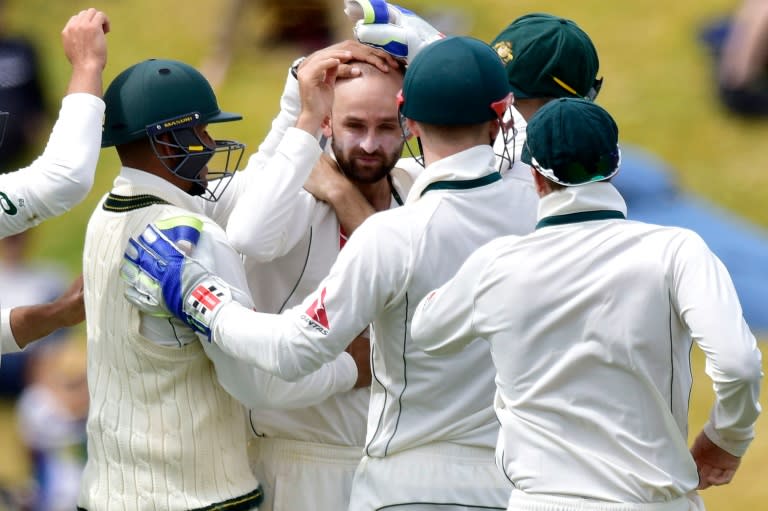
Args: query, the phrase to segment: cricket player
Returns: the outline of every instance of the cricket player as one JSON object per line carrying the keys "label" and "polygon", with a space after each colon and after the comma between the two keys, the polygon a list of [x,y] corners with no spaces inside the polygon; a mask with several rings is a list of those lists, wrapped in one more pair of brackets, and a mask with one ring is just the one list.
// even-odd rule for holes
{"label": "cricket player", "polygon": [[[377,211],[401,206],[415,177],[401,169],[393,167],[402,154],[403,140],[396,97],[403,84],[403,75],[396,65],[386,73],[367,63],[353,62],[360,75],[336,79],[331,117],[322,126],[327,152],[317,161],[317,140],[294,128],[288,129],[278,147],[276,163],[265,168],[241,195],[227,226],[227,234],[234,248],[245,255],[245,268],[256,311],[278,313],[299,304],[326,276],[348,237],[365,218]],[[250,411],[250,424],[255,436],[249,444],[251,466],[266,492],[261,510],[328,509],[347,509],[354,472],[361,458],[365,440],[370,389],[366,387],[337,394],[316,406],[293,410],[254,409]],[[297,78],[290,73],[282,102],[300,103]],[[300,76],[313,61],[325,58],[334,51],[335,47],[313,53],[297,71]],[[369,358],[368,332],[355,342],[360,343],[366,364]]]}
{"label": "cricket player", "polygon": [[[522,158],[530,165],[540,199],[537,230],[532,234],[499,238],[475,252],[452,279],[424,299],[415,312],[411,330],[414,344],[435,357],[434,364],[474,347],[479,337],[489,342],[497,374],[496,412],[502,427],[495,459],[514,486],[508,510],[695,510],[704,508],[695,490],[729,482],[754,435],[754,424],[760,411],[761,358],[726,269],[696,234],[683,228],[657,226],[626,220],[626,203],[608,180],[619,170],[618,128],[609,114],[596,104],[580,99],[559,99],[544,106],[531,120]],[[688,407],[691,384],[690,349],[695,341],[707,356],[707,373],[713,381],[715,401],[709,420],[688,452]]]}
{"label": "cricket player", "polygon": [[[44,151],[29,167],[0,175],[0,238],[23,232],[47,219],[63,214],[84,199],[92,187],[101,142],[101,119],[104,112],[104,103],[102,99],[102,76],[107,54],[106,34],[109,30],[109,20],[104,13],[95,9],[87,9],[71,17],[62,31],[62,45],[72,68],[69,85],[57,120]],[[79,278],[63,295],[52,303],[4,309],[0,313],[0,353],[17,352],[33,341],[45,336],[59,328],[72,326],[84,320],[81,284]],[[10,117],[8,112],[0,112],[0,144],[7,122],[24,122]]]}
{"label": "cricket player", "polygon": [[[472,38],[452,36],[426,47],[405,71],[401,110],[411,134],[421,139],[426,167],[412,186],[404,206],[377,213],[366,220],[346,242],[328,276],[302,303],[278,316],[256,312],[228,300],[201,313],[193,307],[193,292],[223,286],[201,263],[174,248],[166,236],[142,236],[135,242],[141,249],[138,257],[129,253],[124,263],[128,273],[138,271],[140,277],[131,279],[132,289],[160,300],[180,318],[211,333],[211,343],[284,378],[295,379],[337,356],[367,325],[372,324],[372,383],[365,453],[355,474],[349,508],[354,511],[396,507],[403,509],[441,509],[447,506],[503,510],[512,487],[493,464],[493,447],[499,429],[491,405],[494,388],[492,363],[488,349],[479,342],[457,357],[436,361],[415,349],[410,338],[410,322],[415,305],[434,284],[447,281],[474,249],[499,236],[523,231],[517,223],[515,199],[501,181],[492,147],[510,98],[508,81],[501,60],[487,44]],[[312,139],[331,110],[331,95],[298,117],[313,120],[302,135]],[[316,159],[322,155],[319,147],[308,142],[307,148],[315,147]]]}
{"label": "cricket player", "polygon": [[[197,295],[199,307],[211,306],[226,295],[252,308],[240,255],[230,246],[223,229],[203,214],[202,199],[215,202],[239,161],[244,146],[238,142],[212,139],[208,131],[209,124],[236,121],[241,116],[221,111],[208,81],[194,68],[178,61],[149,59],[126,69],[113,80],[105,94],[106,111],[102,145],[115,147],[123,165],[111,191],[100,201],[87,226],[83,260],[88,350],[88,381],[91,405],[88,418],[88,458],[78,505],[83,510],[137,510],[256,509],[264,495],[249,468],[246,451],[245,408],[309,406],[337,392],[352,389],[358,373],[350,354],[343,353],[301,380],[291,384],[242,363],[209,342],[200,343],[196,332],[145,300],[143,312],[121,297],[127,289],[118,271],[125,246],[130,237],[139,237],[149,221],[199,257],[218,270],[228,283],[228,290],[213,290]],[[348,52],[338,52],[327,60],[334,66],[349,58]],[[216,157],[232,166],[213,167]],[[323,66],[315,74],[324,74]]]}
{"label": "cricket player", "polygon": [[[498,136],[494,145],[497,156],[497,166],[506,184],[518,193],[524,193],[518,212],[533,231],[536,221],[536,206],[538,200],[529,169],[520,159],[526,136],[526,123],[543,105],[554,99],[564,97],[579,97],[595,101],[604,80],[598,77],[599,59],[595,46],[588,35],[574,21],[548,14],[535,13],[518,17],[496,36],[490,44],[504,63],[515,100],[503,117],[510,136]],[[354,32],[359,41],[384,50],[396,57],[410,61],[425,47],[445,36],[416,14],[384,0],[345,0],[345,12],[355,21]]]}

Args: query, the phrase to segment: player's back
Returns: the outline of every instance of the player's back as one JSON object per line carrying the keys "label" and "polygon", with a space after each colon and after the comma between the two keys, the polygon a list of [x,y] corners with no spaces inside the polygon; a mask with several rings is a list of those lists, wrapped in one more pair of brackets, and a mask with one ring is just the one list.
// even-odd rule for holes
{"label": "player's back", "polygon": [[531,232],[530,216],[519,212],[536,208],[535,198],[526,192],[512,189],[492,169],[481,179],[444,181],[427,186],[416,202],[410,196],[405,207],[381,213],[372,218],[374,232],[381,228],[382,235],[406,246],[408,260],[405,287],[374,322],[374,346],[372,356],[373,378],[366,453],[373,456],[381,456],[426,443],[444,441],[465,445],[492,448],[495,444],[498,425],[491,406],[495,388],[492,362],[487,343],[475,342],[458,356],[430,357],[412,345],[410,337],[410,322],[417,304],[426,294],[451,278],[469,255],[479,247],[499,236]]}
{"label": "player's back", "polygon": [[[688,403],[691,381],[689,358],[691,339],[678,314],[676,277],[686,262],[683,254],[698,237],[689,231],[618,219],[545,226],[527,237],[499,240],[483,249],[491,262],[477,281],[494,285],[475,305],[482,313],[480,330],[490,341],[498,371],[505,471],[520,489],[529,493],[570,495],[628,502],[647,502],[677,499],[696,486],[697,474],[686,444]],[[572,474],[567,478],[553,476],[557,472]]]}

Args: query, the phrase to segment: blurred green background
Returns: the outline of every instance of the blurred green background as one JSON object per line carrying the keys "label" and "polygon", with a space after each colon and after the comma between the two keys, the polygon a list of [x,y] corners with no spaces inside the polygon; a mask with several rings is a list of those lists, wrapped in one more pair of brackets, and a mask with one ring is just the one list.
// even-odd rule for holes
{"label": "blurred green background", "polygon": [[[701,0],[686,2],[580,0],[520,0],[513,2],[498,0],[403,0],[403,5],[422,14],[451,15],[462,32],[489,41],[515,17],[530,12],[548,12],[574,19],[592,38],[598,50],[605,82],[598,101],[618,120],[621,141],[636,144],[658,155],[675,169],[681,186],[768,228],[768,211],[766,205],[768,121],[748,121],[731,116],[716,102],[711,59],[696,37],[702,25],[716,16],[727,14],[738,5],[735,0]],[[104,86],[125,67],[149,57],[174,58],[199,66],[210,52],[226,11],[226,1],[176,0],[84,1],[5,0],[1,21],[7,33],[23,34],[36,41],[41,51],[49,104],[56,107],[66,87],[70,69],[61,49],[59,33],[68,18],[78,10],[94,6],[107,12],[112,24]],[[243,113],[245,121],[216,126],[216,138],[236,137],[255,151],[277,109],[285,73],[292,60],[306,51],[299,46],[277,46],[266,43],[264,34],[276,24],[275,11],[265,2],[251,2],[232,30],[234,44],[229,74],[217,91],[222,109]],[[45,223],[34,231],[34,257],[59,261],[74,273],[79,271],[84,228],[91,210],[117,173],[118,163],[112,149],[102,151],[95,188],[86,201],[68,214]],[[768,461],[768,440],[761,420],[757,438],[733,484],[703,492],[710,511],[768,509],[768,488],[761,479]],[[3,407],[0,434],[0,480],[20,478],[27,462],[14,453],[16,439],[12,424],[8,425],[9,408]],[[706,418],[711,401],[710,385],[703,371],[703,356],[697,350],[694,355],[697,384],[692,399],[691,433],[696,434]],[[342,34],[351,35],[351,28],[337,18]],[[334,8],[341,17],[342,0]]]}

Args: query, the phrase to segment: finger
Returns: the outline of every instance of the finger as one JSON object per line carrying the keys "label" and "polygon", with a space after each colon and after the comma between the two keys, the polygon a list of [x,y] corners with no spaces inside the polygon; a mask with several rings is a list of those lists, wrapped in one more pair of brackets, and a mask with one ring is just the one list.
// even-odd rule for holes
{"label": "finger", "polygon": [[337,73],[337,78],[352,78],[357,77],[361,75],[361,70],[353,64],[343,64],[343,63],[339,65]]}
{"label": "finger", "polygon": [[109,21],[108,17],[103,12],[97,11],[95,15],[92,20],[93,23],[100,26],[105,34],[109,32],[110,28]]}
{"label": "finger", "polygon": [[337,76],[339,63],[336,65],[327,69],[325,74],[324,83],[330,86],[334,86]]}

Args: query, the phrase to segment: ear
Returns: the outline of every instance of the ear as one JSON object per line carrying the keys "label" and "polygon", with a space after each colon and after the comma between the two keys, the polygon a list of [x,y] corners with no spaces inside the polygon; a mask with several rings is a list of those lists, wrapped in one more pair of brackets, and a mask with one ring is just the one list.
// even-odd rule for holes
{"label": "ear", "polygon": [[330,116],[326,116],[321,125],[321,129],[323,134],[326,138],[330,138],[332,137],[332,133],[331,120]]}
{"label": "ear", "polygon": [[489,122],[489,132],[490,140],[495,141],[500,131],[501,123],[499,119],[495,119]]}
{"label": "ear", "polygon": [[407,129],[410,136],[421,137],[422,135],[419,124],[415,121],[408,118],[404,118],[405,125]]}
{"label": "ear", "polygon": [[174,150],[172,149],[171,145],[176,143],[171,133],[169,132],[165,132],[155,136],[157,140],[164,143],[154,143],[152,144],[157,152],[161,156],[171,156],[175,154]]}
{"label": "ear", "polygon": [[552,192],[552,189],[549,184],[549,180],[543,176],[532,167],[530,167],[530,171],[532,175],[537,193],[541,197],[545,196]]}

